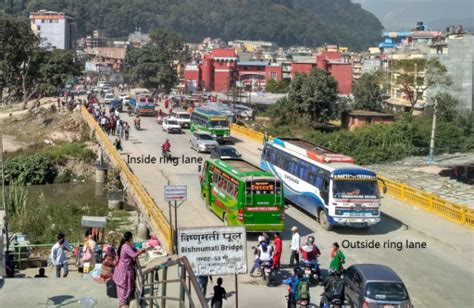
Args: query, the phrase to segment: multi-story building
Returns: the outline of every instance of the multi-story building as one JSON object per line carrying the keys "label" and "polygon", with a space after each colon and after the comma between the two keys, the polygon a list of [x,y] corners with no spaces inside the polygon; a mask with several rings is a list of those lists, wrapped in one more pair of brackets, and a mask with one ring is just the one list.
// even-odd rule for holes
{"label": "multi-story building", "polygon": [[49,11],[45,10],[42,10],[30,13],[30,22],[32,31],[40,38],[40,47],[48,49],[56,48],[61,49],[74,49],[75,47],[76,23],[74,18],[62,12]]}
{"label": "multi-story building", "polygon": [[107,38],[104,32],[96,30],[95,29],[92,36],[87,36],[85,40],[85,48],[107,47]]}

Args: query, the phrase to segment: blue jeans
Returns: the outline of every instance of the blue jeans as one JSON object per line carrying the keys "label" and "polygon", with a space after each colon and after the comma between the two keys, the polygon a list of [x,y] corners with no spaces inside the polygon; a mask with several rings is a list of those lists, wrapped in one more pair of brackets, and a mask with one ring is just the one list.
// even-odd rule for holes
{"label": "blue jeans", "polygon": [[68,263],[66,262],[62,263],[64,264],[57,265],[55,266],[56,270],[56,277],[59,278],[61,277],[61,268],[63,268],[63,278],[66,278],[68,274]]}
{"label": "blue jeans", "polygon": [[252,273],[258,268],[262,266],[265,262],[269,262],[271,267],[273,264],[272,260],[268,261],[263,261],[259,259],[256,259],[252,268],[250,272],[250,274],[254,274]]}

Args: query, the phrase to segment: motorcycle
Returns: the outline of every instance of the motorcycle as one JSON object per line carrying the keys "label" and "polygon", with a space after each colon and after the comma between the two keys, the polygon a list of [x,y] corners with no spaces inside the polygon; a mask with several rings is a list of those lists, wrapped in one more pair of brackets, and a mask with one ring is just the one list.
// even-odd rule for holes
{"label": "motorcycle", "polygon": [[272,284],[273,278],[273,267],[271,262],[266,261],[265,263],[264,261],[260,269],[262,274],[263,280],[265,281],[266,285],[266,286],[270,286]]}
{"label": "motorcycle", "polygon": [[157,123],[158,125],[162,125],[162,117],[157,117]]}
{"label": "motorcycle", "polygon": [[136,130],[140,130],[140,121],[134,121],[134,126]]}
{"label": "motorcycle", "polygon": [[312,264],[312,263],[308,261],[304,261],[304,265],[303,276],[309,281],[311,285],[314,285],[321,281],[321,275],[318,261],[316,259],[316,263]]}
{"label": "motorcycle", "polygon": [[170,150],[165,151],[165,150],[162,149],[162,157],[166,159],[171,159],[172,157]]}
{"label": "motorcycle", "polygon": [[339,299],[335,299],[329,300],[325,295],[325,293],[322,293],[321,295],[321,299],[320,306],[318,307],[325,308],[342,308],[347,306],[348,304],[348,302],[344,300]]}

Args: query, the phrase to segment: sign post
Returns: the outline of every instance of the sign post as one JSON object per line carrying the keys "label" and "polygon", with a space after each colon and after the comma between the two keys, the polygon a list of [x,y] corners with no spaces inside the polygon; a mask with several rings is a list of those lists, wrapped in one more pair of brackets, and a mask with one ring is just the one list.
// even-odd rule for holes
{"label": "sign post", "polygon": [[169,207],[170,225],[170,229],[172,225],[171,210],[172,202],[174,201],[174,222],[175,228],[174,227],[173,249],[173,253],[177,254],[177,219],[178,221],[177,214],[177,208],[182,205],[187,198],[187,185],[168,185],[164,187],[164,198],[166,202],[168,202]]}
{"label": "sign post", "polygon": [[236,307],[238,307],[238,274],[247,273],[246,238],[246,232],[244,227],[240,226],[227,226],[223,227],[180,228],[177,239],[178,247],[178,255],[187,257],[191,265],[193,272],[196,276],[233,275],[235,279],[236,303]]}

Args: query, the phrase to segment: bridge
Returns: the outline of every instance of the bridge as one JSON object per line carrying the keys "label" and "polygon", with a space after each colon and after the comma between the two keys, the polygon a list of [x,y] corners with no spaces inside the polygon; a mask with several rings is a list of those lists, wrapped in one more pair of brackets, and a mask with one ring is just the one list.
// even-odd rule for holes
{"label": "bridge", "polygon": [[[471,286],[474,280],[473,263],[474,244],[472,231],[464,226],[457,225],[385,194],[382,201],[382,222],[367,231],[341,228],[328,233],[316,222],[315,218],[291,206],[286,211],[286,228],[282,234],[283,244],[282,264],[289,264],[289,243],[291,239],[290,226],[298,226],[302,239],[312,234],[323,253],[320,259],[322,268],[328,268],[332,242],[338,242],[346,245],[342,249],[346,256],[346,266],[357,263],[376,263],[388,265],[398,273],[405,282],[415,307],[468,307],[474,300],[472,292],[466,292],[466,288],[461,286]],[[198,163],[185,163],[182,159],[199,157],[204,160],[208,158],[208,154],[198,154],[189,147],[190,131],[175,135],[166,134],[153,118],[142,118],[141,130],[131,130],[129,141],[123,141],[123,151],[119,154],[112,154],[112,160],[122,160],[118,164],[125,174],[126,187],[132,191],[142,213],[150,222],[151,229],[160,234],[166,242],[172,238],[167,223],[170,219],[168,205],[163,201],[164,187],[167,183],[188,186],[188,199],[178,210],[178,228],[185,227],[222,226],[223,222],[206,208],[200,197],[200,188],[198,178]],[[260,279],[241,275],[238,280],[239,300],[241,307],[285,307],[286,286],[267,288]],[[245,160],[258,164],[260,153],[261,143],[252,138],[234,131],[232,136],[235,147],[241,152]],[[160,163],[161,145],[167,137],[171,142],[173,156],[179,158],[176,163],[170,162]],[[158,162],[147,164],[125,164],[133,157],[143,156],[155,156]],[[96,133],[101,145],[110,153],[114,149],[109,149],[114,138],[100,133]],[[254,258],[250,248],[257,245],[256,235],[248,235],[248,264],[252,264]],[[223,277],[225,290],[233,292],[233,277]],[[322,291],[321,287],[311,288],[311,295],[314,302],[318,301]],[[120,116],[131,125],[133,121],[126,113]],[[290,273],[284,269],[278,276],[285,277]],[[228,300],[225,307],[232,307],[234,300]],[[376,243],[380,243],[381,248],[369,248]],[[110,138],[105,141],[101,138]]]}

